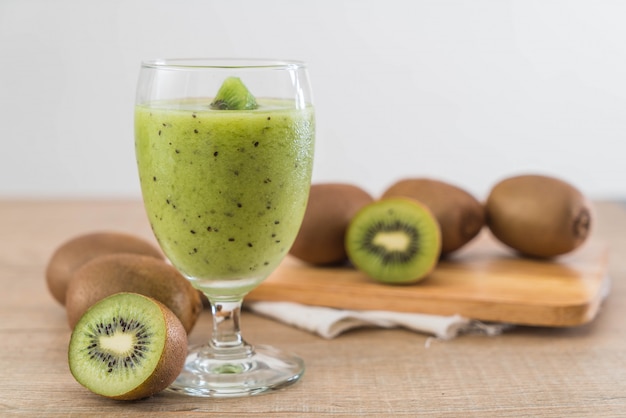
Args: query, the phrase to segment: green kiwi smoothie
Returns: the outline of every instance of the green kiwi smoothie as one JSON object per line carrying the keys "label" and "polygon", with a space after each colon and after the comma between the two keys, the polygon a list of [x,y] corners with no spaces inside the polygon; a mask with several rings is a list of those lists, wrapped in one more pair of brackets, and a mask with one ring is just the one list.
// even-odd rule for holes
{"label": "green kiwi smoothie", "polygon": [[135,111],[135,145],[143,198],[151,226],[162,248],[172,263],[200,289],[214,295],[231,294],[234,287],[245,294],[274,270],[287,253],[297,234],[306,206],[311,176],[314,147],[314,112],[311,106],[295,109],[278,100],[258,100],[258,108],[251,110],[216,110],[210,108],[211,98],[160,102],[137,105]]}

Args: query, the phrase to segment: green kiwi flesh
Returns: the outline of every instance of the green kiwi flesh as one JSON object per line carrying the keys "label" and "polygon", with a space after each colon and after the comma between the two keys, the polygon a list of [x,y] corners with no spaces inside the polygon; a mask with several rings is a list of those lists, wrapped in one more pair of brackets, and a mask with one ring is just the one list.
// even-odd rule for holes
{"label": "green kiwi flesh", "polygon": [[176,316],[158,301],[138,294],[130,293],[118,293],[102,300],[87,311],[77,324],[71,336],[68,353],[69,368],[72,374],[79,383],[96,394],[111,398],[123,400],[133,400],[148,397],[163,390],[173,382],[182,369],[187,354],[187,334]]}
{"label": "green kiwi flesh", "polygon": [[395,197],[382,199],[365,206],[355,215],[348,228],[346,235],[346,248],[349,258],[355,267],[377,281],[392,284],[406,284],[418,282],[426,277],[435,267],[439,259],[441,248],[441,234],[438,222],[429,209],[419,202],[409,198]]}
{"label": "green kiwi flesh", "polygon": [[258,107],[255,97],[250,92],[239,77],[227,77],[224,81],[214,99],[210,105],[211,108],[217,110],[252,110]]}

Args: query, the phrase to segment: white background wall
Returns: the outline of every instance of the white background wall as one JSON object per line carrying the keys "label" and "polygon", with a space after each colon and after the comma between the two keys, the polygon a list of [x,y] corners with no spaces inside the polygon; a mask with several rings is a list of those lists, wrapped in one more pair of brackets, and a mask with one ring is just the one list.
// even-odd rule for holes
{"label": "white background wall", "polygon": [[0,197],[140,196],[134,159],[132,116],[135,84],[141,59],[162,57],[233,56],[291,58],[308,61],[315,92],[318,126],[315,181],[352,181],[377,194],[398,177],[424,175],[452,181],[482,198],[497,179],[521,172],[542,172],[567,179],[593,198],[626,198],[626,1],[543,0],[416,0],[359,1],[355,0],[228,0],[0,0]]}

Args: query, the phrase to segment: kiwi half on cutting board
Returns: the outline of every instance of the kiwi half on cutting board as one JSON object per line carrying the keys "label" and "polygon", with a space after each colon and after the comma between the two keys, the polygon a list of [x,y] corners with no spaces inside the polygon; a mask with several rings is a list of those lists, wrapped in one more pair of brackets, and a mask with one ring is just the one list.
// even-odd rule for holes
{"label": "kiwi half on cutting board", "polygon": [[79,383],[96,394],[119,400],[133,400],[148,397],[163,390],[174,381],[182,369],[187,354],[187,333],[178,318],[164,305],[154,299],[134,293],[118,293],[102,300],[90,308],[78,322],[71,336],[68,353],[68,360],[71,373]]}
{"label": "kiwi half on cutting board", "polygon": [[441,250],[441,232],[437,220],[427,207],[415,200],[402,197],[393,197],[379,200],[364,207],[355,215],[348,228],[346,235],[346,250],[350,259],[354,266],[372,278],[384,283],[395,284],[406,284],[418,282],[426,277],[434,268],[438,262]]}

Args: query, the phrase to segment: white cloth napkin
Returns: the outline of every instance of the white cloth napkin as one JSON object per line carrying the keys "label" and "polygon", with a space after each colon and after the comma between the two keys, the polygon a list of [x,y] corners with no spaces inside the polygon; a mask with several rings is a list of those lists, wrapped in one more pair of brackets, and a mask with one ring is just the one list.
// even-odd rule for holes
{"label": "white cloth napkin", "polygon": [[451,339],[461,334],[474,333],[489,335],[497,335],[510,328],[511,324],[489,324],[455,315],[450,316],[382,311],[355,311],[305,305],[289,302],[273,302],[257,301],[245,303],[248,309],[259,314],[319,335],[324,338],[331,339],[351,329],[362,327],[373,327],[390,328],[401,327],[418,332],[432,335],[441,339]]}

